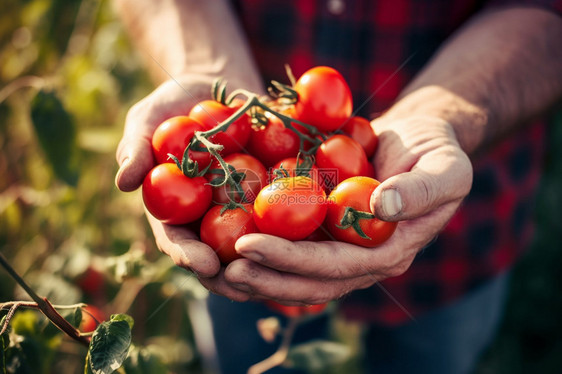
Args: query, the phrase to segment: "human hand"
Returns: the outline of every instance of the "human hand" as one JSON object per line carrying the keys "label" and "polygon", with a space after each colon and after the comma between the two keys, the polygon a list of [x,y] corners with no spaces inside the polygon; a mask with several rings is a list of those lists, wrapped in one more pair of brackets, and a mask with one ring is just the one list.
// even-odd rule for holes
{"label": "human hand", "polygon": [[[118,148],[116,157],[120,167],[115,180],[117,187],[123,191],[133,191],[141,185],[145,176],[155,165],[151,143],[152,134],[159,124],[170,117],[178,115],[186,115],[197,102],[210,97],[212,80],[200,77],[185,76],[172,80],[166,81],[150,94],[132,107],[127,114],[124,133]],[[203,277],[213,276],[219,271],[220,265],[218,258],[212,249],[200,242],[192,231],[185,227],[167,225],[162,223],[147,212],[147,217],[153,231],[158,248],[164,253],[171,257],[176,265],[189,269]]]}
{"label": "human hand", "polygon": [[272,299],[291,305],[317,304],[338,298],[356,289],[365,288],[386,278],[400,275],[408,269],[418,251],[433,240],[450,219],[470,189],[472,181],[472,167],[467,155],[461,149],[451,126],[445,121],[431,117],[416,117],[400,119],[389,119],[384,116],[372,122],[379,139],[379,146],[374,161],[378,179],[382,181],[371,197],[371,209],[378,218],[393,221],[399,221],[396,230],[389,240],[376,248],[366,248],[339,242],[293,242],[263,234],[252,234],[242,237],[236,244],[236,250],[246,258],[233,262],[216,277],[201,281],[211,290],[237,301],[253,299]]}

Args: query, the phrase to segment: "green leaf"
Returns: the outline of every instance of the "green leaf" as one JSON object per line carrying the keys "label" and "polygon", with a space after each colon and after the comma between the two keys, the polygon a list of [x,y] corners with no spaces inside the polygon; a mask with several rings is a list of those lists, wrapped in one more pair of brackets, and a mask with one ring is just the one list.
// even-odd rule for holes
{"label": "green leaf", "polygon": [[107,374],[112,373],[120,367],[127,356],[128,350],[131,343],[131,329],[132,319],[124,315],[112,315],[111,320],[104,322],[98,326],[92,337],[88,354],[89,356],[89,366],[93,374]]}
{"label": "green leaf", "polygon": [[159,356],[147,349],[142,347],[133,347],[123,365],[127,374],[165,374],[169,372],[168,369]]}
{"label": "green leaf", "polygon": [[124,314],[114,314],[110,316],[110,321],[124,321],[128,323],[130,329],[132,330],[132,329],[134,325],[134,320],[131,316]]}
{"label": "green leaf", "polygon": [[75,308],[73,312],[67,316],[69,317],[65,317],[75,328],[79,327],[82,321],[82,308]]}
{"label": "green leaf", "polygon": [[35,311],[31,310],[26,310],[22,311],[18,311],[11,320],[11,324],[13,331],[16,335],[30,336],[34,336],[38,335],[38,315]]}
{"label": "green leaf", "polygon": [[349,360],[352,355],[352,351],[350,347],[344,344],[330,341],[320,340],[316,340],[291,347],[287,360],[287,365],[293,368],[301,369],[307,371],[319,371],[342,364]]}
{"label": "green leaf", "polygon": [[72,186],[76,186],[78,178],[79,169],[78,150],[76,143],[76,132],[75,125],[71,117],[55,94],[41,89],[33,99],[31,103],[31,118],[39,143],[57,178]]}

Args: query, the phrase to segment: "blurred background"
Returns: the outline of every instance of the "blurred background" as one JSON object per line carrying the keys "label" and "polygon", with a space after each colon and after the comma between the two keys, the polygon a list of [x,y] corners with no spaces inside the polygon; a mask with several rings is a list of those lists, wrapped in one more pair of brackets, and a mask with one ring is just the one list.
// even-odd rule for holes
{"label": "blurred background", "polygon": [[[142,212],[141,198],[138,192],[121,193],[114,186],[113,180],[117,167],[114,156],[128,107],[150,92],[153,88],[112,9],[110,0],[3,0],[0,12],[0,251],[24,279],[40,294],[56,304],[88,303],[101,309],[103,314],[126,313],[134,317],[133,347],[122,371],[128,373],[200,373],[212,371],[212,363],[205,363],[206,341],[198,342],[194,330],[201,326],[201,307],[207,292],[185,271],[174,267],[170,260],[157,251]],[[550,148],[536,213],[538,228],[533,246],[515,270],[507,312],[494,344],[481,361],[477,374],[500,373],[559,373],[562,367],[562,222],[559,217],[562,205],[562,116],[558,115],[551,127]],[[18,335],[18,346],[8,349],[6,341],[4,360],[11,373],[74,373],[83,371],[86,350],[55,330],[37,312],[21,309],[12,320],[12,337]],[[330,363],[330,369],[314,366],[318,372],[353,373],[360,353],[354,340],[361,327],[349,325],[334,314],[334,339],[349,348],[338,364]],[[0,270],[0,302],[28,299],[4,270]]]}

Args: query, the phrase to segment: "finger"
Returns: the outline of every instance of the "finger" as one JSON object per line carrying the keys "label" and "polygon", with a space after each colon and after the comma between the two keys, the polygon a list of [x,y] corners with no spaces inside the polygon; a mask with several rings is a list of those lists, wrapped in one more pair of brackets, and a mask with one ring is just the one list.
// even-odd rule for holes
{"label": "finger", "polygon": [[401,173],[385,180],[376,188],[371,197],[371,210],[377,218],[387,221],[397,221],[411,219],[425,215],[442,205],[451,202],[459,202],[469,193],[472,183],[472,167],[467,155],[459,148],[453,145],[447,145],[424,154],[416,163],[409,172]]}
{"label": "finger", "polygon": [[123,191],[132,191],[138,188],[146,175],[154,165],[151,141],[154,131],[158,125],[168,118],[178,115],[186,114],[188,109],[187,104],[191,102],[178,82],[168,81],[159,86],[155,91],[132,107],[127,114],[123,136],[118,147],[116,157],[120,168],[116,176],[115,182],[118,188]]}
{"label": "finger", "polygon": [[242,256],[260,264],[276,270],[324,280],[341,280],[369,274],[379,280],[393,275],[404,268],[403,262],[409,264],[416,252],[404,250],[410,245],[414,246],[418,245],[413,236],[404,235],[402,243],[391,239],[382,246],[375,248],[365,248],[341,242],[330,241],[322,242],[310,242],[306,241],[292,242],[278,237],[262,234],[247,234],[236,241],[236,249]]}
{"label": "finger", "polygon": [[281,272],[261,265],[249,260],[239,260],[233,262],[226,268],[224,278],[230,283],[232,287],[244,292],[254,300],[272,299],[293,305],[304,305],[319,304],[340,298],[355,289],[368,287],[376,282],[376,278],[369,275],[343,280],[329,281],[312,278],[292,273]]}
{"label": "finger", "polygon": [[220,270],[220,262],[214,251],[207,245],[199,241],[194,233],[187,228],[182,226],[173,226],[164,224],[159,221],[148,213],[147,216],[155,237],[157,245],[160,251],[169,256],[176,265],[194,272],[201,278],[216,276]]}
{"label": "finger", "polygon": [[242,290],[236,289],[233,285],[226,281],[224,275],[225,270],[223,267],[220,272],[216,276],[209,278],[199,278],[200,283],[211,292],[225,297],[231,300],[239,302],[244,302],[248,301],[252,299],[252,294]]}

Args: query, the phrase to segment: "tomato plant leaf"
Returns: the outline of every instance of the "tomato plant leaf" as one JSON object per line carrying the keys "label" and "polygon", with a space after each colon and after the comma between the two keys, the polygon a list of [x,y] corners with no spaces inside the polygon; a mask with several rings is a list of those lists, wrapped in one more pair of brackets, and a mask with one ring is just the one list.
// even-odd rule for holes
{"label": "tomato plant leaf", "polygon": [[134,325],[134,320],[131,316],[124,314],[114,314],[110,316],[110,321],[124,321],[128,324],[131,331]]}
{"label": "tomato plant leaf", "polygon": [[122,365],[127,355],[129,347],[131,343],[131,332],[132,318],[124,315],[112,315],[110,321],[103,322],[97,328],[92,337],[88,353],[89,357],[89,366],[93,374],[107,374],[112,373]]}
{"label": "tomato plant leaf", "polygon": [[143,347],[132,347],[132,348],[128,356],[123,365],[127,374],[165,374],[169,372],[168,369],[161,359],[161,358],[149,350]]}
{"label": "tomato plant leaf", "polygon": [[307,371],[322,371],[335,366],[343,364],[350,359],[352,355],[352,351],[350,347],[344,344],[325,340],[316,340],[296,345],[291,347],[286,363],[289,367],[301,369]]}
{"label": "tomato plant leaf", "polygon": [[73,326],[77,328],[79,327],[81,322],[82,322],[82,308],[75,308],[73,312],[66,318]]}
{"label": "tomato plant leaf", "polygon": [[74,122],[70,115],[65,109],[62,103],[54,93],[41,90],[36,95],[31,102],[31,119],[40,145],[57,178],[72,186],[76,186],[78,178],[78,164],[79,166],[76,138],[76,130]]}

